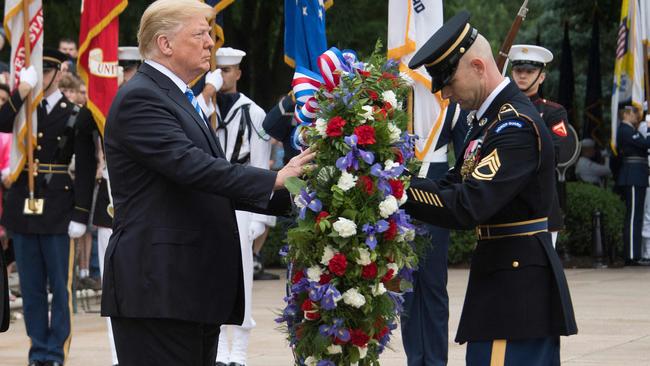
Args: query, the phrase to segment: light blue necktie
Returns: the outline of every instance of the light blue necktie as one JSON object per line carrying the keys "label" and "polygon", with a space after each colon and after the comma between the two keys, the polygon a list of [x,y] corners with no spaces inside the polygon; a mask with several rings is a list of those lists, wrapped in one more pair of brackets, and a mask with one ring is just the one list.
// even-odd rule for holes
{"label": "light blue necktie", "polygon": [[192,90],[188,87],[184,93],[194,108],[195,110],[204,122],[206,121],[203,118],[203,114],[198,102],[198,101],[194,94]]}

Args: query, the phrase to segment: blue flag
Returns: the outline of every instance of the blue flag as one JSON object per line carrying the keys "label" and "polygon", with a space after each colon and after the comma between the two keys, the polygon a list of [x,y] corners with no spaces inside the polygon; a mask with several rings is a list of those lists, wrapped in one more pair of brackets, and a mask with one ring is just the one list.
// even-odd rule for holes
{"label": "blue flag", "polygon": [[317,59],[321,54],[327,50],[327,44],[325,28],[325,10],[331,5],[332,1],[314,0],[285,0],[285,62],[293,68],[300,66],[307,68],[315,72],[318,72]]}

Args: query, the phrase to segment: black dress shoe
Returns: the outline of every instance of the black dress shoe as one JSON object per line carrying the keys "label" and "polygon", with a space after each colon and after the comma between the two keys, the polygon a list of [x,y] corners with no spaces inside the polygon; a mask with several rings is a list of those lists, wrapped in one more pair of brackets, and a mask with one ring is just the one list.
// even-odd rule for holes
{"label": "black dress shoe", "polygon": [[230,366],[245,366],[245,365],[233,362],[231,362],[227,365]]}
{"label": "black dress shoe", "polygon": [[259,272],[255,272],[253,276],[254,281],[273,280],[278,280],[280,277],[277,275],[272,273],[261,271]]}
{"label": "black dress shoe", "polygon": [[46,366],[63,366],[63,363],[62,363],[55,361],[49,361],[43,364]]}
{"label": "black dress shoe", "polygon": [[215,362],[215,366],[228,366],[228,365],[222,362]]}
{"label": "black dress shoe", "polygon": [[30,361],[28,365],[29,366],[45,366],[45,363],[44,363],[40,361]]}

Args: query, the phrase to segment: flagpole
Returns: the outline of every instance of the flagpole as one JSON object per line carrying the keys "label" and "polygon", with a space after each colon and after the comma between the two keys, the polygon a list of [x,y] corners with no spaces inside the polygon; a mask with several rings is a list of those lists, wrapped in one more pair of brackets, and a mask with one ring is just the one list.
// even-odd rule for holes
{"label": "flagpole", "polygon": [[[28,186],[29,190],[28,207],[30,211],[35,212],[37,211],[34,196],[34,178],[35,172],[33,154],[33,136],[32,115],[30,112],[30,108],[32,103],[31,90],[27,95],[24,103],[25,107],[27,134],[26,148],[28,167]],[[26,68],[30,66],[31,52],[31,46],[29,34],[29,0],[23,0],[22,3],[23,27],[23,38],[25,53],[25,61],[23,67]]]}
{"label": "flagpole", "polygon": [[[217,104],[216,91],[212,98],[212,102],[215,107],[214,113],[210,117],[210,123],[215,131],[217,127]],[[216,46],[216,14],[210,21],[210,29],[211,27],[210,34],[213,42]],[[210,57],[210,69],[213,73],[216,68],[216,49],[212,49]]]}
{"label": "flagpole", "polygon": [[[648,66],[648,46],[646,42],[644,40],[643,45],[643,65],[644,71],[645,101],[650,104],[650,82]],[[645,119],[645,116],[642,117]]]}

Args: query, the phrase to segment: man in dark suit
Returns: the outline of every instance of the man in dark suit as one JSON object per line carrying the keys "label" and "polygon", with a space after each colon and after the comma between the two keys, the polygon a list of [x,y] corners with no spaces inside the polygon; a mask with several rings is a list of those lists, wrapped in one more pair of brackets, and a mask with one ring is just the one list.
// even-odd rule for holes
{"label": "man in dark suit", "polygon": [[213,131],[201,112],[196,99],[187,84],[208,69],[213,43],[207,18],[214,16],[213,7],[193,0],[160,0],[151,4],[143,14],[138,34],[139,48],[145,60],[136,75],[118,91],[108,116],[105,131],[105,148],[115,212],[112,235],[106,255],[103,282],[102,315],[111,317],[118,356],[121,366],[167,365],[213,366],[216,355],[216,342],[221,324],[241,324],[244,315],[243,278],[239,238],[235,216],[235,208],[271,214],[286,212],[290,203],[287,190],[280,190],[288,177],[301,175],[303,166],[315,155],[308,150],[291,160],[287,166],[278,172],[232,164],[227,161]]}
{"label": "man in dark suit", "polygon": [[467,291],[456,339],[460,343],[467,342],[466,365],[560,365],[560,335],[571,335],[577,332],[569,291],[560,261],[552,246],[548,226],[548,217],[554,192],[554,164],[552,139],[541,118],[530,101],[513,82],[502,76],[497,67],[488,41],[469,24],[469,13],[461,12],[442,26],[413,57],[409,64],[411,70],[424,65],[432,78],[432,92],[441,91],[443,97],[460,104],[461,108],[472,111],[471,125],[465,140],[463,157],[443,179],[412,178],[405,207],[408,213],[417,218],[442,227],[476,229],[478,241],[472,260]]}

